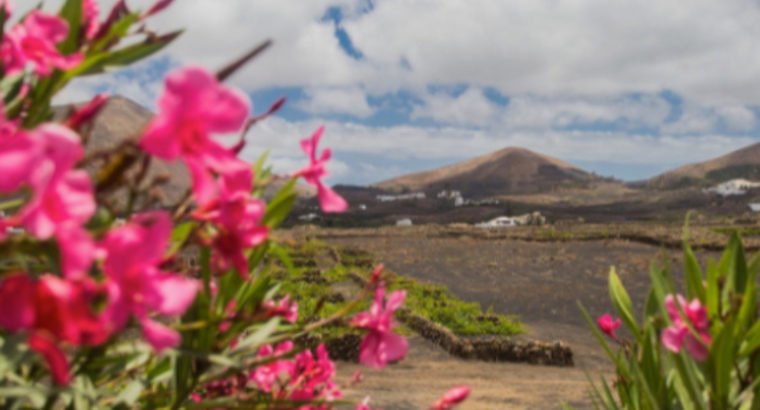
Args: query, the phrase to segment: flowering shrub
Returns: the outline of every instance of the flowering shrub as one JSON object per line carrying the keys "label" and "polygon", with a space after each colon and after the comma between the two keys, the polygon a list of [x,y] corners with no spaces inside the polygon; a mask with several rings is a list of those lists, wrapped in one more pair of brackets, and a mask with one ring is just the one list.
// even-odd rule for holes
{"label": "flowering shrub", "polygon": [[[605,313],[594,324],[586,311],[582,309],[598,340],[615,366],[615,378],[611,385],[603,379],[591,392],[597,407],[613,409],[664,409],[668,408],[709,409],[743,409],[758,408],[760,404],[760,324],[758,320],[757,275],[760,268],[760,254],[747,259],[739,237],[734,235],[719,261],[709,261],[704,274],[689,244],[684,244],[684,285],[676,284],[668,271],[653,266],[650,275],[652,286],[644,305],[640,322],[634,315],[631,301],[614,269],[610,272],[609,293],[619,319]],[[623,323],[626,335],[616,330]]]}
{"label": "flowering shrub", "polygon": [[[0,113],[0,260],[0,403],[3,407],[269,408],[325,409],[341,402],[343,395],[335,379],[335,367],[323,344],[311,351],[293,341],[340,320],[367,332],[361,347],[361,362],[378,368],[406,356],[406,340],[394,333],[392,315],[404,300],[403,290],[386,297],[380,268],[364,290],[342,310],[320,321],[298,324],[298,303],[278,293],[279,285],[261,262],[283,256],[269,237],[296,201],[294,186],[298,177],[315,186],[324,212],[342,212],[347,203],[322,181],[331,150],[317,151],[323,128],[300,143],[309,163],[296,172],[268,204],[259,197],[269,178],[268,169],[239,160],[245,133],[257,120],[276,111],[283,102],[276,102],[263,116],[253,117],[247,96],[222,82],[266,47],[257,48],[215,75],[196,67],[181,68],[167,75],[157,115],[136,138],[104,152],[86,153],[87,127],[108,99],[101,95],[54,123],[51,99],[74,78],[125,66],[147,57],[172,42],[180,33],[157,34],[146,27],[146,19],[170,6],[172,0],[159,0],[146,12],[134,12],[119,0],[100,22],[97,0],[66,0],[57,16],[37,8],[19,17],[14,27],[4,28],[14,10],[9,2],[0,0],[0,23],[3,35],[0,45],[2,109]],[[142,186],[161,185],[145,171],[153,159],[182,162],[192,178],[191,190],[175,207],[155,209]],[[124,209],[114,206],[109,195],[117,185],[128,186]],[[218,134],[241,133],[240,142],[230,148],[213,139]],[[467,395],[461,390],[433,407],[449,408]],[[357,313],[359,305],[375,294],[369,312]],[[188,261],[187,255],[198,255],[197,267]],[[83,170],[97,168],[93,179]],[[366,401],[357,406],[369,409]]]}

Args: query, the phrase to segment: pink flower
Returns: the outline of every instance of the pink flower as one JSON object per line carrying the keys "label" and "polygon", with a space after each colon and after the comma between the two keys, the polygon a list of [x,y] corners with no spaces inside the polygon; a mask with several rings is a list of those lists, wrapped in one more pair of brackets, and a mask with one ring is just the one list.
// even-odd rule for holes
{"label": "pink flower", "polygon": [[[280,359],[258,366],[250,373],[249,378],[263,391],[269,393],[278,381],[283,379],[287,380],[294,370],[295,364],[289,360]],[[273,356],[283,356],[293,350],[293,344],[290,340],[279,344],[274,350],[271,345],[266,345],[261,348],[256,356],[259,358],[267,358]]]}
{"label": "pink flower", "polygon": [[265,206],[264,202],[251,196],[253,174],[249,166],[240,162],[235,165],[229,165],[229,170],[219,178],[218,186],[212,188],[218,188],[218,192],[205,203],[201,202],[200,207],[194,214],[197,219],[211,222],[218,229],[213,239],[214,255],[214,260],[217,270],[224,271],[233,266],[242,277],[248,277],[249,268],[246,252],[249,248],[260,245],[266,240],[269,231],[267,227],[259,224],[265,213]]}
{"label": "pink flower", "polygon": [[188,166],[194,179],[202,178],[211,179],[207,174],[211,171],[222,172],[236,161],[235,153],[209,138],[212,133],[230,133],[239,131],[244,125],[250,111],[250,105],[244,94],[226,87],[218,82],[215,77],[203,69],[191,67],[175,71],[167,76],[165,82],[165,89],[159,100],[159,113],[148,126],[140,142],[141,147],[151,154],[163,159],[171,161],[181,157]]}
{"label": "pink flower", "polygon": [[25,274],[10,274],[0,281],[0,309],[3,313],[0,317],[0,327],[10,332],[27,332],[29,345],[31,349],[39,353],[47,362],[54,380],[57,384],[64,385],[69,383],[68,362],[60,347],[60,343],[68,343],[77,346],[81,345],[96,346],[106,342],[109,334],[101,319],[93,312],[90,306],[97,294],[93,287],[84,282],[72,282],[47,274],[36,280]]}
{"label": "pink flower", "polygon": [[270,317],[276,316],[280,316],[290,323],[294,323],[297,321],[298,313],[298,302],[291,302],[289,295],[287,295],[276,303],[271,300],[266,300],[263,305],[266,312]]}
{"label": "pink flower", "polygon": [[437,401],[432,405],[431,410],[447,410],[452,409],[456,405],[464,401],[468,396],[470,392],[470,388],[467,386],[459,386],[453,388],[448,391]]}
{"label": "pink flower", "polygon": [[116,329],[122,329],[132,315],[141,324],[144,338],[159,352],[169,347],[174,347],[180,343],[180,335],[175,331],[151,319],[149,315],[153,313],[174,317],[182,315],[193,301],[199,288],[199,282],[174,273],[162,271],[160,267],[171,234],[171,223],[169,215],[164,212],[157,211],[134,216],[126,225],[114,229],[108,232],[102,243],[106,256],[103,267],[107,279],[106,284],[109,294],[109,303],[105,311],[105,315]]}
{"label": "pink flower", "polygon": [[72,169],[83,156],[83,151],[77,135],[69,129],[55,124],[46,124],[26,133],[6,127],[10,135],[0,138],[0,172],[4,177],[0,183],[0,193],[12,193],[27,185],[32,191],[31,198],[18,214],[6,221],[5,225],[24,225],[32,235],[43,241],[55,236],[60,246],[64,274],[68,277],[78,277],[84,274],[92,261],[94,244],[88,233],[80,227],[96,212],[93,188],[88,176],[84,171]]}
{"label": "pink flower", "polygon": [[324,131],[324,127],[320,127],[313,133],[311,137],[301,141],[301,146],[303,150],[309,158],[310,164],[295,174],[296,177],[303,177],[306,182],[317,187],[318,196],[322,210],[329,213],[335,213],[344,212],[348,207],[347,202],[339,195],[329,187],[324,184],[321,179],[326,175],[325,163],[331,158],[331,150],[328,148],[324,149],[318,159],[317,149],[318,144]]}
{"label": "pink flower", "polygon": [[20,212],[19,217],[22,223],[32,235],[40,239],[46,239],[55,236],[60,246],[63,271],[67,277],[80,277],[85,274],[93,259],[95,245],[89,234],[80,227],[93,216],[96,208],[93,187],[87,174],[81,170],[73,170],[74,165],[83,157],[83,150],[75,133],[68,129],[59,125],[47,124],[39,127],[31,132],[38,154],[34,167],[29,173],[27,182],[32,189],[33,194],[31,199]]}
{"label": "pink flower", "polygon": [[38,10],[34,10],[26,16],[23,22],[13,27],[5,36],[0,49],[0,56],[4,63],[7,76],[23,71],[28,64],[32,64],[38,76],[49,76],[56,69],[67,70],[79,65],[83,58],[81,54],[75,54],[68,56],[61,55],[56,46],[67,37],[68,26],[65,20],[56,16],[48,15]]}
{"label": "pink flower", "polygon": [[[695,298],[690,303],[681,295],[676,295],[675,299],[672,295],[667,295],[664,301],[665,306],[672,324],[663,331],[661,338],[663,345],[669,350],[678,353],[684,344],[686,349],[693,358],[698,361],[702,361],[706,359],[709,353],[708,348],[711,342],[711,336],[709,332],[709,322],[706,309],[699,300]],[[683,320],[679,310],[679,305],[685,316],[697,334],[695,335],[691,332],[688,326]]]}
{"label": "pink flower", "polygon": [[99,16],[100,12],[97,0],[82,0],[83,14],[83,25],[85,33],[85,37],[88,41],[94,39],[100,30],[100,25]]}
{"label": "pink flower", "polygon": [[408,348],[406,340],[402,337],[392,332],[392,320],[393,314],[403,303],[405,296],[405,291],[395,291],[389,296],[388,300],[384,303],[385,290],[382,286],[377,288],[374,301],[369,311],[357,314],[352,321],[352,325],[358,328],[369,330],[360,346],[360,363],[375,368],[383,368],[389,362],[398,361],[406,355]]}
{"label": "pink flower", "polygon": [[621,319],[614,319],[610,314],[606,313],[597,319],[597,323],[601,331],[613,339],[616,339],[615,331],[621,324]]}
{"label": "pink flower", "polygon": [[330,359],[328,353],[324,344],[320,344],[316,351],[316,360],[311,351],[305,351],[296,356],[294,369],[292,370],[289,385],[290,393],[285,398],[295,401],[306,401],[323,400],[329,402],[342,398],[342,393],[333,381],[336,369],[334,364]]}

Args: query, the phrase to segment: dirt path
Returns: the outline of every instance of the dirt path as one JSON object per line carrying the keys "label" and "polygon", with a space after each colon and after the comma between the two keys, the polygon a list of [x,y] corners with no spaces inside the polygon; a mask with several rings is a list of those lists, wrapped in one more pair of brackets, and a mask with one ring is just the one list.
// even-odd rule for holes
{"label": "dirt path", "polygon": [[[424,340],[412,338],[410,355],[404,361],[382,372],[365,371],[365,380],[352,395],[367,394],[374,398],[372,403],[386,410],[426,408],[441,393],[454,384],[470,384],[474,391],[462,409],[558,409],[563,401],[578,409],[590,408],[586,372],[596,379],[611,371],[577,308],[577,301],[583,303],[594,317],[611,310],[607,290],[607,277],[610,266],[616,266],[635,303],[642,303],[649,283],[648,272],[650,263],[655,260],[671,265],[676,274],[681,264],[679,253],[641,244],[622,241],[535,243],[521,241],[430,238],[415,234],[407,236],[335,238],[327,242],[361,248],[373,253],[392,270],[422,280],[447,285],[454,294],[467,300],[475,300],[499,313],[516,314],[529,326],[527,337],[545,340],[564,340],[574,349],[576,365],[573,369],[506,363],[486,363],[452,358]],[[347,375],[360,367],[342,363],[339,369]]]}

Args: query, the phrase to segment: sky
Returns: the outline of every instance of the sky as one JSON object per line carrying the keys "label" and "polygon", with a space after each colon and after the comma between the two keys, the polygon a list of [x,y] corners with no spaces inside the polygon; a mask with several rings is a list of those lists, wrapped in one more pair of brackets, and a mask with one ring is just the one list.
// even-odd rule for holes
{"label": "sky", "polygon": [[[433,168],[510,146],[523,147],[564,160],[601,175],[632,181],[650,177],[670,168],[715,157],[760,140],[760,0],[750,0],[372,0],[177,0],[171,8],[148,22],[158,32],[186,28],[183,37],[160,54],[132,68],[75,82],[57,98],[57,102],[82,101],[101,91],[121,94],[153,109],[166,73],[186,65],[199,65],[215,71],[265,39],[273,39],[274,47],[230,79],[228,84],[249,94],[258,113],[281,96],[289,98],[284,110],[252,129],[243,156],[252,160],[268,150],[276,172],[294,171],[305,163],[297,143],[320,125],[326,126],[323,144],[333,149],[330,183],[369,184],[405,173]],[[153,1],[141,0],[128,2],[139,9]],[[20,0],[20,8],[33,6],[39,0]],[[104,13],[114,0],[100,0]],[[54,10],[58,1],[46,1],[45,8]]]}

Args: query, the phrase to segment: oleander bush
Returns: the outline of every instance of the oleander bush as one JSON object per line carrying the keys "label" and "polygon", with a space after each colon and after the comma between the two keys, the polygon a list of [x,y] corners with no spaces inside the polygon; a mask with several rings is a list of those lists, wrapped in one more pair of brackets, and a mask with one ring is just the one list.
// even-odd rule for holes
{"label": "oleander bush", "polygon": [[[254,114],[248,96],[224,82],[268,47],[267,41],[213,74],[199,67],[182,67],[168,74],[157,106],[159,111],[141,133],[115,147],[100,151],[84,150],[92,136],[89,126],[108,98],[101,94],[65,115],[51,107],[51,100],[75,78],[115,70],[143,60],[173,42],[182,32],[158,33],[150,28],[151,17],[171,6],[172,0],[158,0],[146,11],[133,11],[121,0],[101,17],[98,0],[66,0],[57,14],[40,6],[20,13],[4,0],[0,2],[0,210],[0,408],[271,408],[327,409],[344,403],[341,388],[335,381],[335,366],[323,344],[312,348],[294,342],[341,321],[362,336],[359,361],[376,369],[405,357],[407,342],[393,330],[393,313],[404,303],[404,290],[386,293],[386,280],[379,268],[338,308],[315,320],[302,320],[297,304],[309,305],[318,294],[299,293],[300,301],[288,295],[269,262],[281,256],[281,248],[271,237],[296,201],[295,184],[300,179],[316,188],[323,212],[343,212],[349,205],[322,181],[331,152],[317,148],[323,133],[322,127],[300,142],[306,157],[304,168],[293,172],[271,201],[265,202],[261,196],[272,179],[263,160],[252,164],[237,157],[247,142],[245,135],[256,122],[276,112],[284,101],[277,101],[261,114]],[[193,184],[177,204],[167,207],[155,202],[150,192],[168,182],[148,172],[153,161],[178,162],[187,169]],[[444,395],[432,408],[449,408],[467,397],[468,388],[457,388]],[[240,134],[233,146],[220,144],[214,136]],[[356,409],[369,409],[366,399]]]}
{"label": "oleander bush", "polygon": [[[609,293],[618,318],[606,313],[595,322],[583,311],[598,340],[614,365],[615,375],[613,380],[601,379],[591,391],[597,408],[618,409],[760,409],[760,323],[758,316],[757,274],[760,269],[760,255],[747,256],[738,235],[734,233],[719,261],[709,260],[703,268],[688,243],[684,244],[684,281],[676,281],[667,269],[652,266],[650,276],[652,285],[641,312],[636,315],[629,296],[614,269],[609,274]],[[617,331],[622,323],[625,332]]]}

